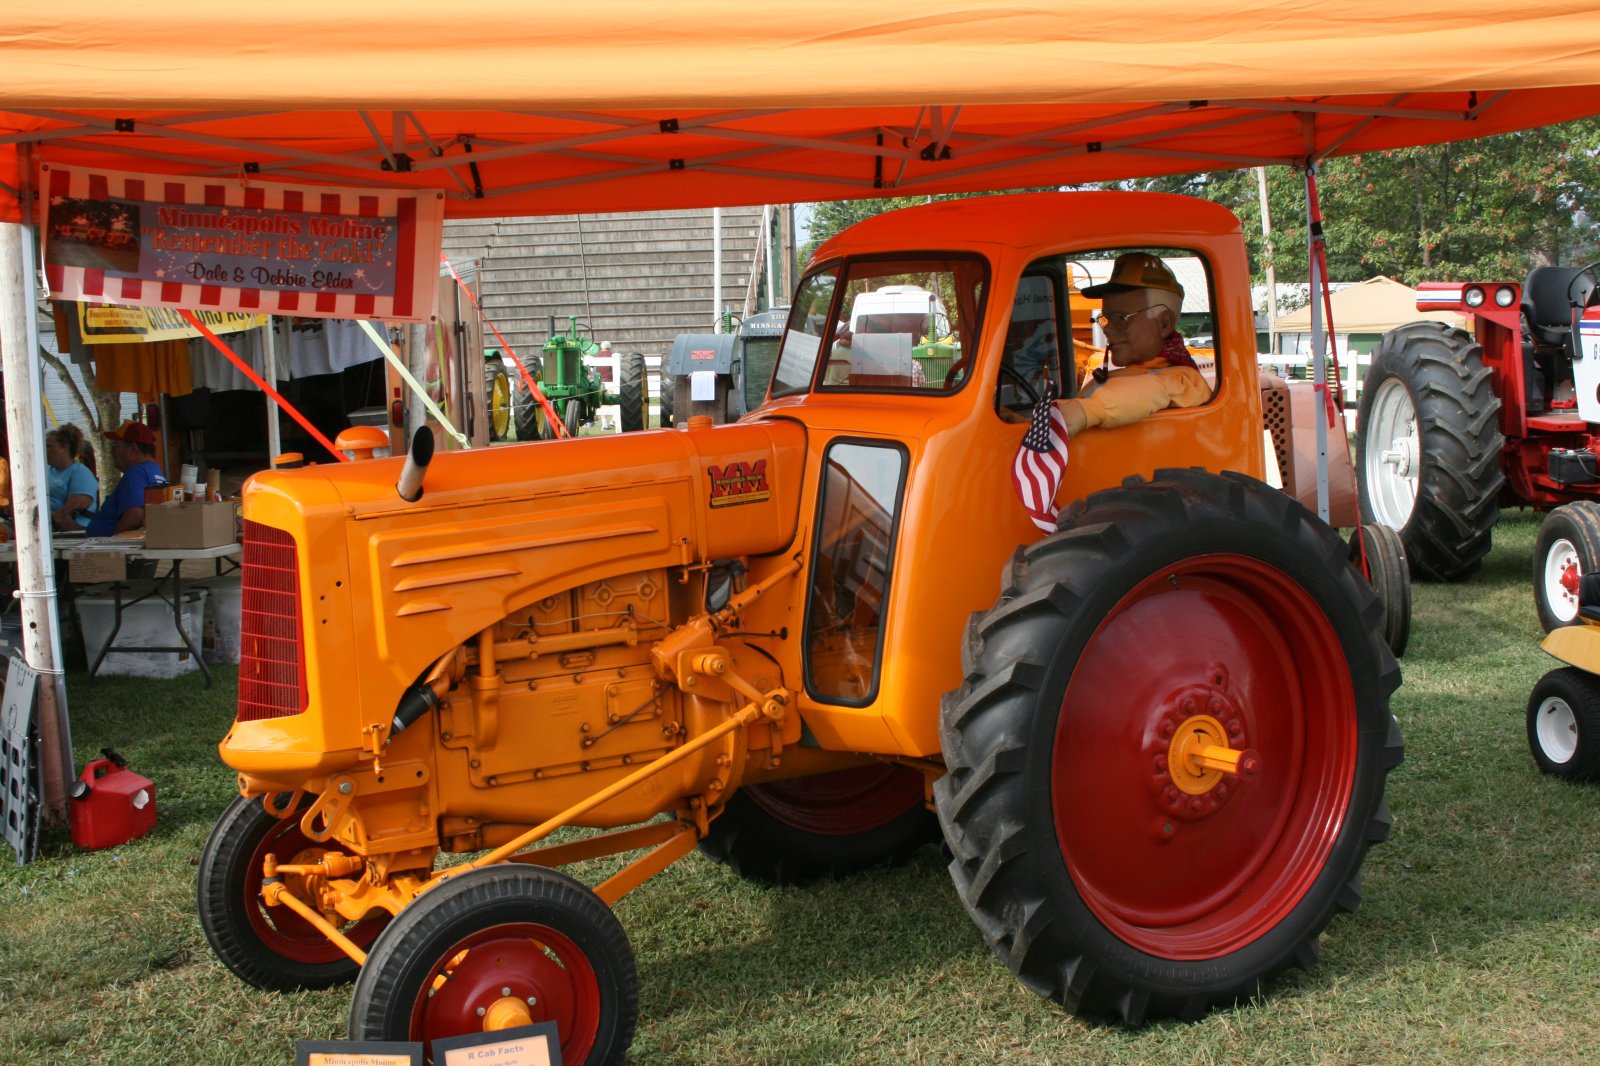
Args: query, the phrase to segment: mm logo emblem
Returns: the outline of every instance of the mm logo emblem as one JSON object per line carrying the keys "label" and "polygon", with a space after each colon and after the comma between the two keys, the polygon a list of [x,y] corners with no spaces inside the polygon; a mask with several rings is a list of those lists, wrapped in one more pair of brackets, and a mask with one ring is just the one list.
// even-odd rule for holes
{"label": "mm logo emblem", "polygon": [[710,496],[709,505],[713,508],[758,502],[769,499],[770,491],[765,472],[767,459],[761,459],[753,462],[732,462],[722,467],[712,466],[707,469],[710,481]]}

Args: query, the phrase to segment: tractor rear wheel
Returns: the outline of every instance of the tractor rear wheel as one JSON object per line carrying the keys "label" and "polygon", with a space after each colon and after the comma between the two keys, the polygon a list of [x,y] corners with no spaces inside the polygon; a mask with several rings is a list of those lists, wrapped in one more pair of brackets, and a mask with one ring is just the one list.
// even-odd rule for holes
{"label": "tractor rear wheel", "polygon": [[[524,442],[545,439],[541,434],[545,424],[542,406],[527,385],[527,379],[519,372],[514,391],[515,400],[514,407],[517,439]],[[542,385],[542,360],[537,354],[524,361],[524,367],[533,381]]]}
{"label": "tractor rear wheel", "polygon": [[634,432],[649,428],[649,396],[644,355],[638,352],[625,352],[619,358],[620,427],[622,432]]}
{"label": "tractor rear wheel", "polygon": [[510,380],[504,366],[495,361],[486,365],[485,393],[490,441],[504,441],[509,435],[512,423],[512,392]]}
{"label": "tractor rear wheel", "polygon": [[554,1022],[559,1032],[562,1063],[597,1064],[623,1061],[637,1021],[637,975],[631,946],[614,913],[589,889],[569,876],[544,868],[506,864],[465,873],[419,897],[403,911],[376,944],[358,978],[350,1010],[349,1035],[352,1040],[430,1041],[486,1031],[486,1025],[527,1014],[520,1024]]}
{"label": "tractor rear wheel", "polygon": [[1385,333],[1365,378],[1356,431],[1356,464],[1362,521],[1386,525],[1399,531],[1410,566],[1418,576],[1439,580],[1458,580],[1475,572],[1490,548],[1504,478],[1499,464],[1504,440],[1497,421],[1501,403],[1493,391],[1493,371],[1483,364],[1482,348],[1469,333],[1437,322],[1415,322]]}
{"label": "tractor rear wheel", "polygon": [[1542,520],[1536,539],[1533,561],[1533,586],[1535,603],[1540,622],[1545,631],[1574,624],[1579,620],[1579,580],[1582,575],[1600,569],[1600,502],[1576,501],[1553,508]]}
{"label": "tractor rear wheel", "polygon": [[[1383,609],[1381,632],[1386,644],[1397,658],[1403,655],[1408,642],[1411,607],[1411,585],[1408,565],[1399,533],[1382,524],[1370,523],[1361,527],[1359,536],[1351,535],[1349,558],[1354,568],[1373,589]],[[1366,557],[1364,567],[1362,557],[1363,547]]]}
{"label": "tractor rear wheel", "polygon": [[[359,966],[318,930],[284,905],[268,907],[261,899],[264,857],[273,853],[282,864],[316,863],[324,852],[345,850],[313,841],[301,833],[300,818],[309,800],[286,818],[278,819],[265,809],[260,798],[235,797],[215,825],[202,851],[197,881],[197,907],[203,932],[219,960],[239,978],[255,987],[267,990],[319,989],[347,983],[356,977]],[[371,945],[390,918],[387,913],[378,912],[341,930],[360,947]]]}
{"label": "tractor rear wheel", "polygon": [[[1346,547],[1334,532],[1287,495],[1242,476],[1167,469],[1087,498],[1065,513],[1059,532],[1017,552],[1006,568],[999,604],[970,621],[963,650],[964,684],[941,707],[941,740],[949,772],[934,789],[958,893],[992,949],[1030,989],[1085,1015],[1134,1025],[1158,1017],[1197,1018],[1213,1007],[1248,999],[1287,967],[1315,965],[1319,933],[1336,913],[1357,907],[1362,858],[1390,830],[1384,782],[1403,752],[1388,698],[1400,679],[1395,661],[1377,633],[1379,605],[1345,561]],[[1237,762],[1238,777],[1196,760],[1200,752]]]}
{"label": "tractor rear wheel", "polygon": [[1562,667],[1547,673],[1534,687],[1527,707],[1527,733],[1532,756],[1542,772],[1572,781],[1600,781],[1600,678],[1576,667]]}
{"label": "tractor rear wheel", "polygon": [[885,764],[872,765],[745,787],[733,795],[700,844],[700,851],[748,879],[779,884],[795,884],[827,876],[841,876],[868,868],[903,863],[917,848],[938,838],[937,822],[925,802],[923,775],[907,767]]}

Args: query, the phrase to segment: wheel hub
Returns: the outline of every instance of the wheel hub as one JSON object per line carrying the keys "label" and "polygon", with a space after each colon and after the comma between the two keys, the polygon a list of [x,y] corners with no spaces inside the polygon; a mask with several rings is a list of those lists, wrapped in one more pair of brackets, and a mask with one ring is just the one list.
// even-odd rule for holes
{"label": "wheel hub", "polygon": [[1559,581],[1563,589],[1576,599],[1579,591],[1579,573],[1575,560],[1567,560],[1560,573]]}
{"label": "wheel hub", "polygon": [[508,1028],[536,1021],[555,1021],[563,1035],[563,1055],[593,1040],[599,998],[593,971],[572,941],[549,927],[521,923],[493,927],[469,939],[438,971],[419,1006],[422,1033],[434,1036]]}
{"label": "wheel hub", "polygon": [[1414,477],[1418,464],[1418,446],[1414,436],[1405,436],[1394,440],[1390,448],[1382,453],[1381,461],[1390,467],[1394,476],[1408,479]]}
{"label": "wheel hub", "polygon": [[1156,708],[1145,736],[1145,750],[1151,770],[1149,784],[1159,810],[1158,835],[1170,837],[1178,828],[1172,819],[1195,823],[1217,813],[1237,792],[1239,783],[1259,776],[1262,761],[1257,753],[1246,746],[1246,718],[1226,690],[1227,676],[1219,665],[1206,683],[1186,685],[1174,691]]}
{"label": "wheel hub", "polygon": [[1562,538],[1552,544],[1546,556],[1544,572],[1544,595],[1551,612],[1563,625],[1577,618],[1579,607],[1578,599],[1581,570],[1578,550],[1569,540]]}

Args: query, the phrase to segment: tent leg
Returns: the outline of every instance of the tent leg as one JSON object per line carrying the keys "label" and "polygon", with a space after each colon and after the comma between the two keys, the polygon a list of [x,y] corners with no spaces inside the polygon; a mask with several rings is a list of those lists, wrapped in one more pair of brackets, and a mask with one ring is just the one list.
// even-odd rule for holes
{"label": "tent leg", "polygon": [[[19,589],[25,661],[41,676],[39,715],[46,823],[64,824],[67,813],[66,785],[73,763],[65,692],[61,668],[61,647],[50,536],[44,452],[41,378],[36,350],[37,334],[32,281],[35,275],[31,226],[25,224],[0,224],[0,361],[6,383],[5,417],[9,441]],[[24,154],[21,168],[25,176],[31,164]]]}
{"label": "tent leg", "polygon": [[[269,466],[275,465],[282,451],[281,438],[281,426],[279,412],[276,402],[269,395],[266,405],[266,426],[268,442]],[[264,379],[275,387],[277,382],[276,337],[279,319],[275,316],[270,319],[267,327],[263,335]]]}
{"label": "tent leg", "polygon": [[1329,427],[1323,412],[1328,386],[1324,338],[1322,291],[1326,283],[1318,246],[1322,238],[1320,215],[1316,205],[1315,164],[1308,162],[1304,170],[1309,239],[1309,282],[1311,341],[1314,370],[1313,378],[1318,397],[1315,438],[1317,461],[1317,514],[1325,522],[1329,522]]}

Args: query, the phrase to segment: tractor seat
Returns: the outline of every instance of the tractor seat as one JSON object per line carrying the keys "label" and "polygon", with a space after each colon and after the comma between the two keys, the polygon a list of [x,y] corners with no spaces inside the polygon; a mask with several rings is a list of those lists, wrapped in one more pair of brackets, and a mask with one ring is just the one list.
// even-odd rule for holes
{"label": "tractor seat", "polygon": [[1579,584],[1579,614],[1584,618],[1600,622],[1600,571],[1580,575]]}
{"label": "tractor seat", "polygon": [[[1572,310],[1569,293],[1573,281],[1580,272],[1577,268],[1559,267],[1538,267],[1529,272],[1523,291],[1521,311],[1534,342],[1539,345],[1565,345],[1571,328]],[[1593,291],[1591,286],[1588,293],[1578,295],[1589,295]]]}

